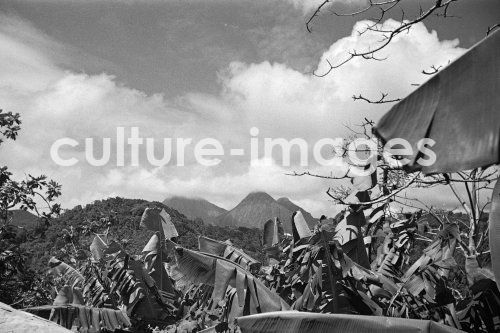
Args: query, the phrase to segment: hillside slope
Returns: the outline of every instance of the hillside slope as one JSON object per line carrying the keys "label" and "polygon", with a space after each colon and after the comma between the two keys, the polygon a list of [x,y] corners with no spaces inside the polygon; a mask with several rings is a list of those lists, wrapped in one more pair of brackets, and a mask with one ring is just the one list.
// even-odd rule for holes
{"label": "hillside slope", "polygon": [[200,198],[190,198],[178,196],[173,196],[175,197],[167,198],[162,203],[174,209],[183,214],[188,218],[192,220],[200,218],[206,223],[212,224],[216,218],[222,214],[228,211],[204,199]]}
{"label": "hillside slope", "polygon": [[37,216],[27,211],[26,211],[18,209],[16,210],[11,210],[12,214],[12,221],[9,223],[16,226],[23,227],[29,229],[31,229],[37,227],[39,219]]}
{"label": "hillside slope", "polygon": [[[130,254],[140,254],[142,250],[153,233],[139,226],[141,217],[146,207],[157,207],[165,209],[170,216],[179,233],[178,243],[187,248],[198,249],[198,236],[202,235],[222,241],[230,239],[249,254],[257,259],[261,259],[261,230],[246,228],[231,228],[206,225],[200,221],[192,221],[177,211],[159,202],[153,202],[137,199],[126,199],[117,197],[96,201],[83,207],[78,206],[63,213],[59,218],[52,220],[48,228],[35,230],[29,240],[21,245],[30,255],[30,266],[38,270],[46,270],[47,262],[51,256],[56,256],[62,260],[68,261],[67,254],[67,246],[72,241],[77,249],[88,250],[95,233],[103,233],[109,228],[109,239],[119,241]],[[71,232],[73,237],[68,237]]]}

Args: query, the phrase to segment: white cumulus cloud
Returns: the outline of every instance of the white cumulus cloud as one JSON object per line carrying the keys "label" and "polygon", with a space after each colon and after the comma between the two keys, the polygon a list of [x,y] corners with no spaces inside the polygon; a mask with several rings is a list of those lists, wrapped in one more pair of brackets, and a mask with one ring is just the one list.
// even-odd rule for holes
{"label": "white cumulus cloud", "polygon": [[[143,137],[150,137],[161,143],[163,138],[191,137],[195,141],[208,136],[223,142],[225,148],[249,148],[249,129],[254,126],[259,128],[261,137],[304,138],[312,146],[318,138],[344,136],[348,134],[345,125],[358,123],[365,117],[377,120],[387,109],[387,105],[377,106],[352,101],[351,95],[361,93],[369,97],[377,97],[382,90],[401,98],[413,90],[412,83],[420,83],[427,78],[419,73],[431,65],[444,65],[465,51],[458,47],[458,41],[441,41],[435,32],[428,31],[423,24],[418,24],[407,34],[402,34],[384,51],[388,58],[384,62],[354,60],[323,78],[299,72],[279,63],[264,62],[253,64],[234,62],[220,74],[220,94],[208,95],[193,91],[169,100],[160,94],[151,95],[121,84],[120,79],[107,74],[91,75],[69,71],[53,54],[54,46],[62,54],[65,47],[21,20],[10,18],[0,21],[0,45],[4,51],[0,53],[0,105],[3,109],[21,113],[23,121],[21,134],[16,142],[7,142],[0,147],[1,159],[18,175],[28,172],[45,173],[63,184],[63,204],[68,206],[103,197],[117,195],[159,200],[171,194],[201,196],[229,208],[251,190],[265,190],[275,197],[286,196],[302,204],[316,215],[333,209],[323,192],[332,182],[317,179],[285,176],[291,170],[300,170],[300,166],[282,167],[278,161],[262,160],[251,166],[246,158],[221,157],[222,163],[215,167],[204,167],[194,163],[193,157],[187,157],[185,168],[171,165],[161,168],[151,167],[145,159],[145,149],[141,149],[141,165],[137,167],[109,165],[101,167],[92,167],[85,162],[83,151],[84,139],[91,136],[100,144],[103,137],[110,137],[115,144],[116,127],[138,127]],[[351,35],[337,41],[324,53],[317,67],[323,69],[327,60],[334,61],[345,54],[346,49],[361,48],[376,40],[376,36],[368,33],[360,37],[354,31],[367,22],[358,22]],[[50,158],[50,145],[61,137],[70,137],[80,142],[77,148],[67,153],[81,161],[71,168],[57,166]],[[309,169],[328,173],[328,168],[311,165]],[[385,25],[395,25],[396,21],[387,21]],[[112,162],[117,153],[112,150]]]}

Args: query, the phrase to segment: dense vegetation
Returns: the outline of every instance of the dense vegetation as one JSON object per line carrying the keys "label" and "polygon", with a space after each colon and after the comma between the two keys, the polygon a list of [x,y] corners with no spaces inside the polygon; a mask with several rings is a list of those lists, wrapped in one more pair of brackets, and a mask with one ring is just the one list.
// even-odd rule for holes
{"label": "dense vegetation", "polygon": [[[18,302],[16,307],[26,307],[44,304],[50,297],[50,293],[45,293],[38,301],[30,302],[21,291],[33,289],[31,280],[44,277],[47,270],[47,263],[52,256],[68,262],[73,262],[76,252],[82,257],[84,251],[89,253],[89,247],[96,233],[101,234],[107,232],[110,240],[117,240],[130,254],[139,254],[154,232],[139,227],[141,217],[146,207],[160,207],[166,210],[170,216],[179,233],[179,244],[187,248],[193,249],[198,248],[198,236],[202,235],[219,240],[225,240],[229,239],[255,258],[262,258],[261,243],[261,233],[258,229],[220,227],[209,225],[205,225],[203,221],[198,219],[194,221],[188,219],[183,215],[159,202],[152,202],[136,199],[111,198],[104,200],[97,201],[84,207],[78,206],[66,211],[59,217],[52,220],[48,225],[42,224],[34,225],[30,228],[19,229],[11,226],[13,232],[10,238],[0,241],[2,251],[13,245],[18,246],[20,251],[13,253],[12,261],[19,264],[17,269],[26,271],[15,286],[3,284],[6,289],[0,289],[0,301],[10,304]],[[50,291],[50,285],[44,285],[45,290]]]}
{"label": "dense vegetation", "polygon": [[[481,332],[495,330],[494,312],[500,301],[496,287],[480,268],[489,265],[489,254],[478,256],[480,267],[470,268],[463,253],[454,250],[461,237],[457,232],[457,224],[468,222],[464,214],[443,212],[439,215],[401,214],[388,214],[357,228],[374,238],[366,253],[365,246],[350,231],[354,225],[348,216],[360,216],[354,209],[347,210],[338,216],[333,225],[326,225],[308,235],[296,234],[294,240],[283,236],[281,227],[274,238],[280,242],[266,242],[266,231],[242,228],[234,229],[205,225],[202,220],[193,221],[161,203],[119,198],[111,198],[66,211],[50,223],[21,233],[10,239],[10,243],[17,243],[23,256],[15,259],[26,267],[15,285],[11,285],[14,294],[3,287],[0,300],[48,316],[47,309],[52,311],[51,319],[70,328],[74,320],[67,321],[69,307],[78,313],[94,307],[98,318],[112,317],[115,321],[101,323],[101,330],[132,325],[135,331],[144,331],[157,326],[169,332],[180,331],[191,332],[215,325],[220,329],[234,324],[234,318],[247,314],[290,309],[309,312],[377,315],[429,319],[471,331]],[[179,234],[175,243],[166,239],[164,246],[159,234],[140,226],[141,217],[148,206],[163,209],[168,213]],[[244,277],[245,284],[255,280],[255,289],[233,285],[232,274]],[[171,270],[161,278],[154,273],[162,262],[171,262]],[[237,301],[240,294],[263,301],[267,309],[251,303]],[[104,259],[95,256],[96,235],[107,235],[99,246]],[[204,244],[198,253],[198,236],[206,236]],[[150,272],[141,279],[140,267],[144,266]],[[60,275],[44,275],[49,266]],[[325,260],[325,250],[330,247],[331,261]],[[479,227],[484,229],[487,216],[483,216]],[[142,295],[138,303],[130,301],[135,295]],[[238,250],[241,246],[257,260]],[[163,259],[157,255],[166,244]],[[449,223],[439,225],[443,215]],[[271,259],[271,266],[258,267]],[[79,318],[75,325],[86,327]],[[79,303],[67,303],[83,296]],[[163,287],[159,289],[159,278],[164,280]],[[229,238],[234,245],[222,242]],[[227,279],[228,285],[218,283]],[[126,312],[117,311],[121,305]]]}
{"label": "dense vegetation", "polygon": [[220,240],[225,240],[229,239],[252,255],[259,256],[260,240],[261,233],[258,229],[217,227],[212,225],[206,225],[200,218],[193,221],[188,219],[182,214],[159,202],[150,202],[138,199],[126,199],[117,197],[96,201],[83,207],[78,206],[65,212],[58,218],[54,219],[47,228],[39,227],[31,233],[33,238],[23,245],[32,255],[32,266],[45,268],[48,260],[51,256],[56,255],[63,257],[68,243],[79,249],[88,250],[95,233],[101,233],[108,232],[110,240],[115,240],[122,244],[126,250],[132,254],[139,254],[154,232],[139,227],[141,217],[146,207],[159,207],[165,209],[170,216],[179,233],[179,243],[188,248],[194,249],[198,247],[198,236],[203,235]]}

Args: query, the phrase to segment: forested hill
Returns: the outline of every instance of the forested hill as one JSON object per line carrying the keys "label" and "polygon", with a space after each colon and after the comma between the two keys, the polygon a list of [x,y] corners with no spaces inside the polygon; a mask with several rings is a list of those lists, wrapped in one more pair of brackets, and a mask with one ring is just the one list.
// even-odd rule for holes
{"label": "forested hill", "polygon": [[162,203],[172,208],[177,210],[191,219],[199,218],[208,224],[213,224],[214,220],[223,213],[228,212],[224,209],[202,198],[191,198],[179,196],[174,196],[164,200]]}
{"label": "forested hill", "polygon": [[96,201],[83,207],[77,206],[63,213],[59,218],[52,220],[50,226],[37,228],[31,232],[21,245],[31,255],[28,259],[29,265],[38,270],[45,269],[49,258],[54,255],[62,259],[69,259],[68,252],[79,251],[83,253],[88,250],[95,233],[103,233],[109,228],[109,239],[117,240],[132,254],[139,254],[153,233],[140,227],[140,219],[146,207],[160,207],[166,209],[179,233],[179,243],[185,247],[192,248],[197,248],[197,235],[203,235],[220,240],[229,239],[258,260],[261,256],[261,231],[257,229],[251,229],[243,227],[235,228],[206,225],[199,219],[192,221],[177,211],[159,202],[150,202],[138,199],[126,199],[117,197]]}

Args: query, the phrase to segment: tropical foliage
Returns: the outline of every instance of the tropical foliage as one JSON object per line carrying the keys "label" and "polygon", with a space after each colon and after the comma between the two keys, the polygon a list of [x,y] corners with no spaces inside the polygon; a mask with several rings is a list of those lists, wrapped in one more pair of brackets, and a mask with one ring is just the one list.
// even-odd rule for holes
{"label": "tropical foliage", "polygon": [[[9,170],[7,166],[0,165],[0,282],[0,300],[10,304],[21,306],[31,304],[44,304],[50,297],[50,284],[41,277],[26,261],[30,254],[22,246],[27,240],[29,236],[25,229],[11,224],[12,220],[12,214],[11,210],[15,207],[25,211],[33,211],[39,216],[42,224],[48,223],[49,219],[60,212],[60,207],[55,201],[60,194],[60,185],[49,179],[44,175],[36,176],[29,174],[24,179],[18,180]],[[21,118],[18,113],[6,112],[0,109],[0,145],[6,140],[16,140],[20,130]]]}
{"label": "tropical foliage", "polygon": [[[121,331],[156,331],[179,332],[248,330],[246,323],[259,322],[252,326],[264,328],[270,317],[261,314],[290,310],[320,314],[359,315],[376,326],[382,316],[409,319],[432,321],[427,327],[448,327],[449,331],[460,329],[472,332],[494,332],[500,330],[500,294],[489,267],[484,208],[480,210],[477,183],[487,182],[489,175],[483,177],[484,169],[459,174],[466,185],[471,205],[463,204],[466,214],[454,215],[429,209],[408,214],[396,212],[398,191],[417,181],[424,184],[425,178],[411,177],[400,170],[384,170],[382,182],[373,182],[371,177],[351,181],[358,190],[338,199],[346,208],[333,219],[323,221],[311,231],[300,212],[295,213],[290,221],[271,220],[265,224],[264,232],[245,228],[225,229],[205,225],[202,221],[192,221],[161,203],[115,198],[72,209],[56,219],[50,219],[60,208],[51,202],[60,194],[58,185],[41,177],[32,177],[20,182],[11,179],[11,174],[4,168],[1,175],[1,211],[4,222],[0,231],[0,300],[45,317],[64,327],[86,332]],[[7,213],[14,206],[38,212],[36,197],[40,197],[49,209],[41,215],[43,223],[32,230],[26,230],[11,224]],[[15,115],[2,114],[3,137],[15,139],[19,122]],[[296,316],[279,327],[290,327],[289,332],[303,326],[304,313]],[[315,323],[344,317],[319,317],[311,315],[311,322]],[[450,175],[444,175],[432,181],[450,183]],[[292,230],[292,234],[284,234],[283,229]],[[48,268],[50,275],[40,274]]]}
{"label": "tropical foliage", "polygon": [[[61,282],[57,296],[52,305],[33,307],[27,309],[38,313],[51,312],[46,316],[67,327],[79,327],[82,331],[129,327],[133,330],[144,330],[157,327],[169,332],[182,331],[191,332],[204,329],[237,329],[237,317],[291,309],[303,312],[352,314],[430,320],[467,331],[492,332],[498,329],[499,292],[487,268],[482,268],[483,275],[466,276],[472,284],[456,286],[450,277],[458,265],[457,244],[462,239],[457,224],[452,222],[440,225],[419,213],[404,215],[392,213],[388,202],[377,207],[349,207],[332,221],[322,225],[305,237],[282,234],[282,228],[266,228],[268,235],[263,235],[263,239],[274,239],[275,243],[265,247],[267,260],[261,263],[230,243],[216,240],[199,234],[199,251],[188,248],[163,236],[161,232],[153,233],[140,255],[130,255],[118,242],[109,240],[109,235],[95,235],[89,247],[88,257],[76,261],[78,268],[74,268],[55,258],[49,259],[49,267]],[[300,219],[293,219],[294,229],[301,230]],[[370,219],[368,213],[376,210],[384,212]],[[418,258],[411,252],[420,244]]]}

